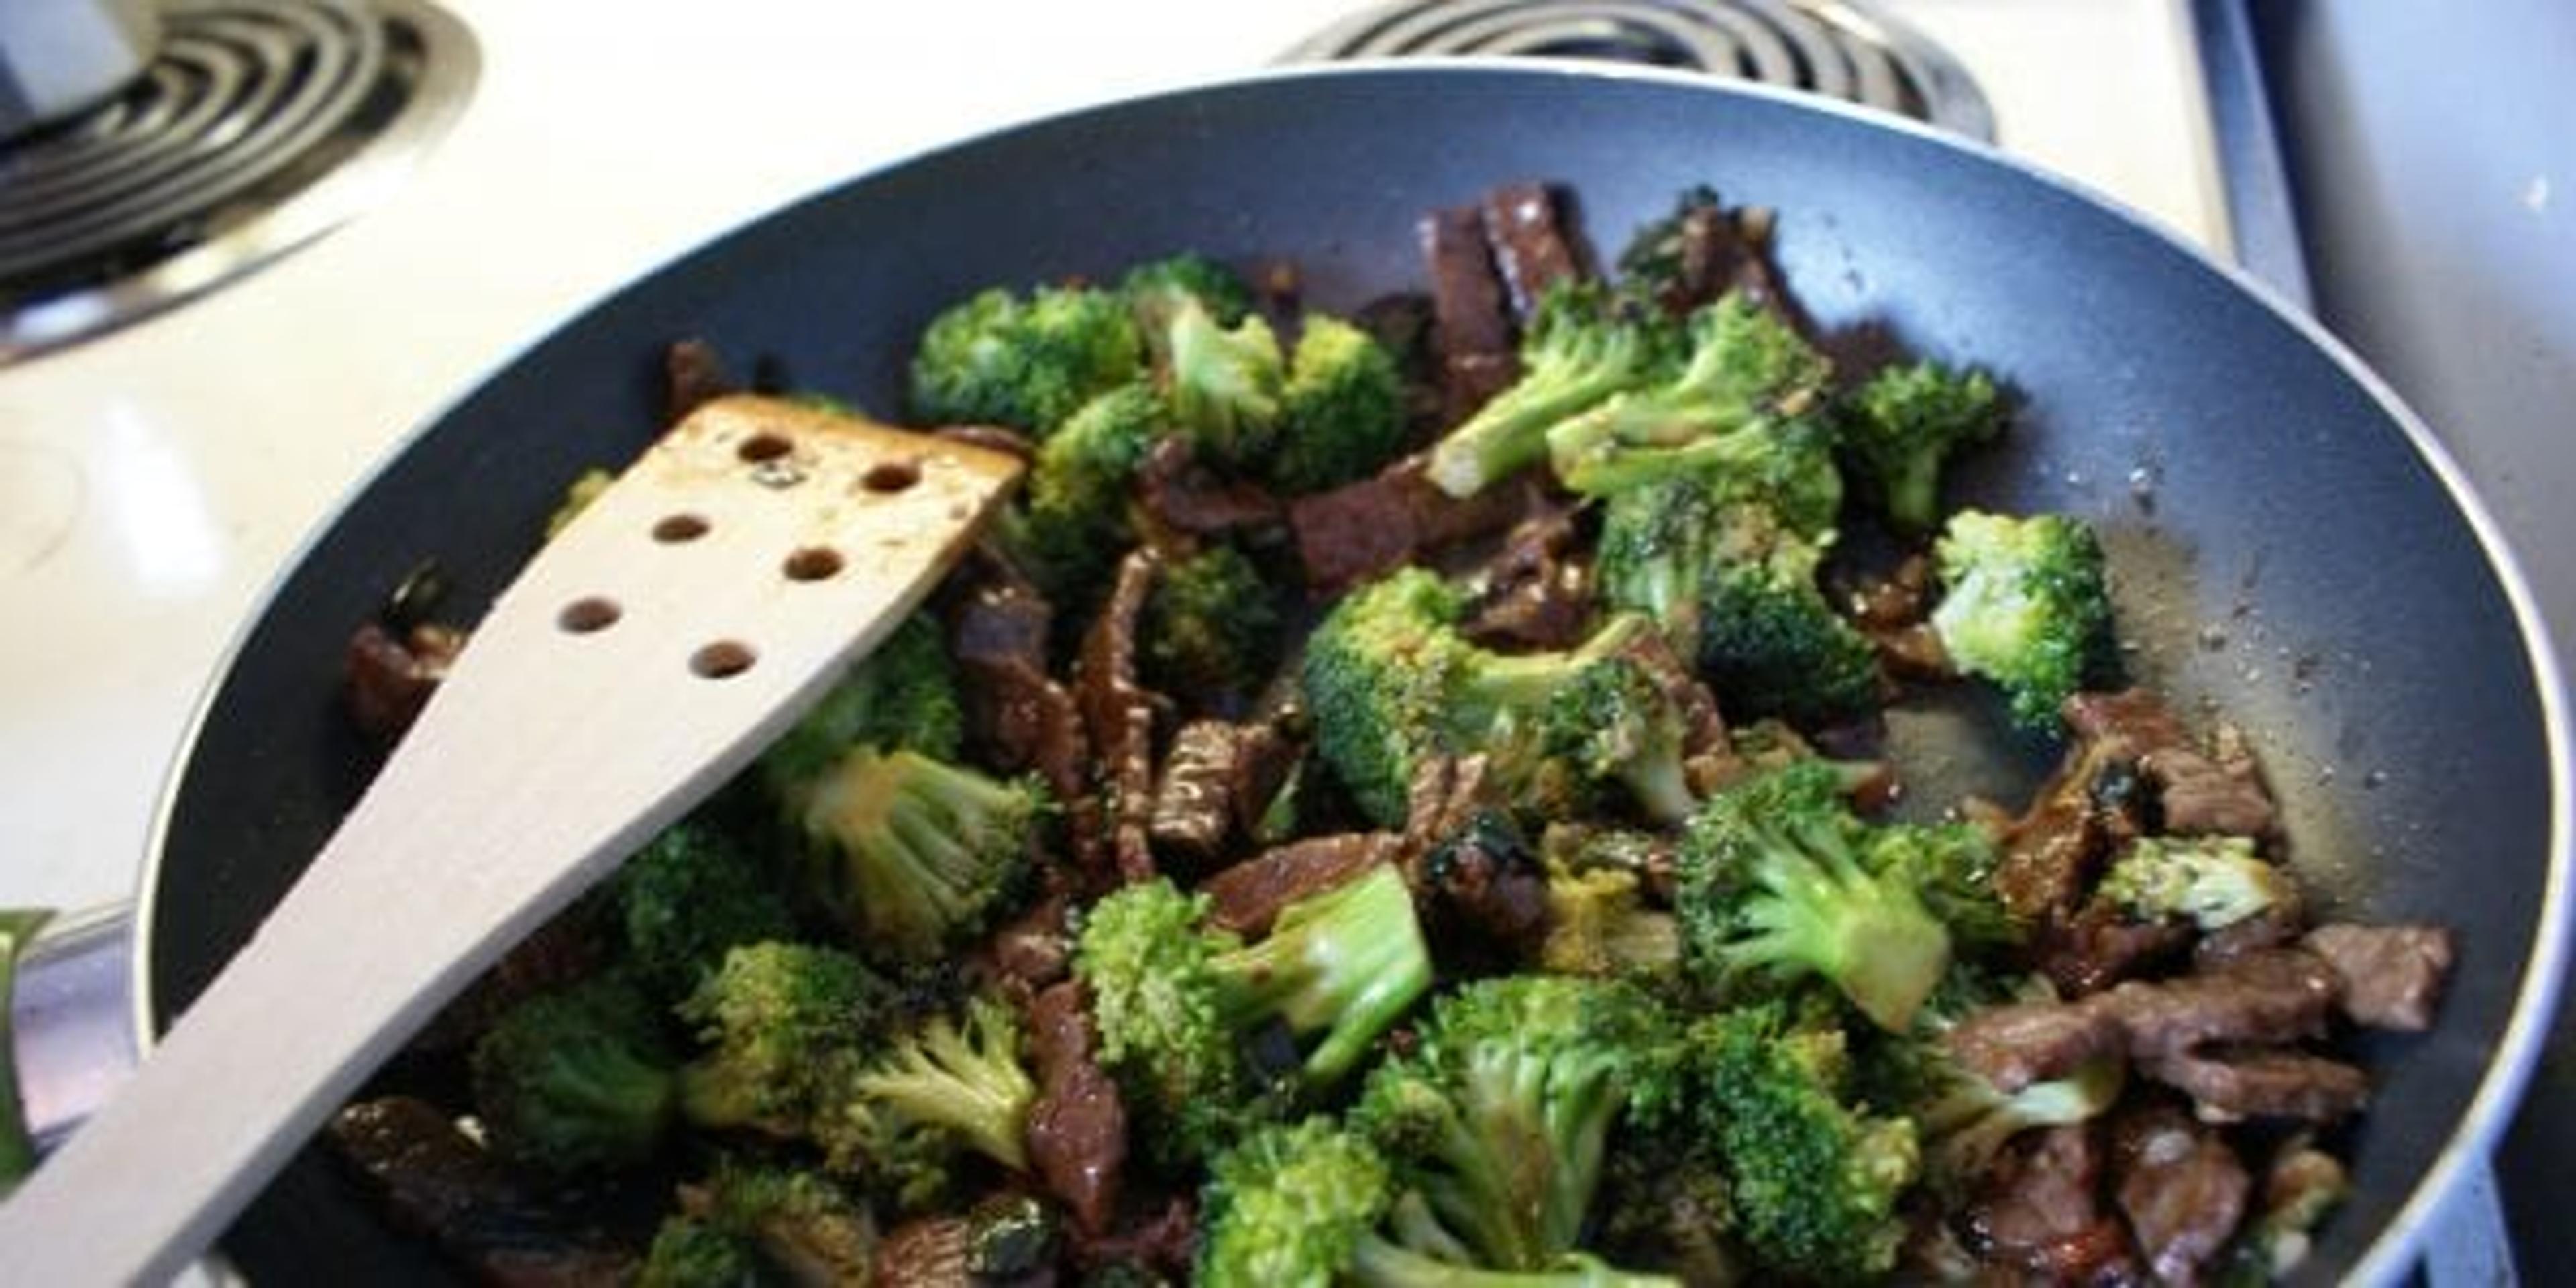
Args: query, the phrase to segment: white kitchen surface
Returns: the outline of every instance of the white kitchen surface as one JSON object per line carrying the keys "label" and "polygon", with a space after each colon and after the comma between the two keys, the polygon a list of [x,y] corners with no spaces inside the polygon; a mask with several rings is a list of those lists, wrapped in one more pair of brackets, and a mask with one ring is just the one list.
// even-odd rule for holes
{"label": "white kitchen surface", "polygon": [[[1256,66],[1356,6],[1336,0],[1228,4],[1103,0],[1074,5],[948,0],[920,4],[597,0],[445,0],[479,45],[481,76],[453,129],[385,205],[241,282],[124,331],[0,369],[0,902],[80,908],[131,894],[163,777],[230,638],[303,539],[393,443],[558,318],[679,251],[799,193],[1011,119]],[[2180,0],[1901,0],[1886,6],[1957,52],[1978,74],[2008,148],[2122,198],[2209,246],[2226,238]]]}

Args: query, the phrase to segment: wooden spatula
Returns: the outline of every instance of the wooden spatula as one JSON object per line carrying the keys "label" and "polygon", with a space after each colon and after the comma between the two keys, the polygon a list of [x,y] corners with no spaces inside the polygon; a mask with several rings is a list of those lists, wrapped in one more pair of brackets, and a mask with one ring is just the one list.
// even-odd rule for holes
{"label": "wooden spatula", "polygon": [[925,597],[1020,471],[1010,456],[771,399],[722,398],[694,412],[551,540],[495,604],[398,750],[301,880],[111,1103],[0,1207],[0,1280],[55,1286],[164,1281],[202,1251],[363,1079],[494,959],[739,769]]}

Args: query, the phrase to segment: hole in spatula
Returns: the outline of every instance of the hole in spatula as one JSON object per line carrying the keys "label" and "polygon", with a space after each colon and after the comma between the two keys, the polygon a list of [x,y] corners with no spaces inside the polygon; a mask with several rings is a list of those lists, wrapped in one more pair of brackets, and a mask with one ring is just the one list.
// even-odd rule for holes
{"label": "hole in spatula", "polygon": [[861,484],[869,491],[885,494],[897,493],[908,489],[919,482],[921,475],[920,462],[910,458],[898,458],[875,463],[862,475]]}
{"label": "hole in spatula", "polygon": [[758,464],[777,460],[786,456],[793,450],[793,443],[783,435],[765,432],[755,434],[743,440],[737,447],[738,458],[749,463]]}
{"label": "hole in spatula", "polygon": [[710,529],[708,521],[694,514],[681,513],[668,516],[656,523],[652,531],[655,540],[665,544],[679,544],[695,540],[705,535]]}
{"label": "hole in spatula", "polygon": [[689,664],[693,673],[703,678],[721,679],[740,674],[750,669],[756,660],[756,654],[749,646],[737,641],[719,641],[702,647],[691,656]]}
{"label": "hole in spatula", "polygon": [[825,580],[837,574],[843,566],[842,556],[836,551],[827,547],[808,547],[793,552],[784,562],[782,570],[791,581],[812,582]]}
{"label": "hole in spatula", "polygon": [[613,600],[591,595],[574,601],[562,608],[558,618],[559,627],[567,633],[588,634],[602,630],[615,623],[621,615],[620,607]]}

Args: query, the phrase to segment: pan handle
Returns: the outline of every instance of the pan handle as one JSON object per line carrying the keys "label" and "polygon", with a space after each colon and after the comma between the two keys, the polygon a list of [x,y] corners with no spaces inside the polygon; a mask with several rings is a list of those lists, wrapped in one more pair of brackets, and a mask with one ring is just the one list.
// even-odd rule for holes
{"label": "pan handle", "polygon": [[14,969],[0,967],[0,1052],[11,1064],[0,1072],[0,1089],[15,1092],[0,1098],[0,1163],[7,1162],[9,1140],[36,1156],[51,1151],[121,1086],[139,1060],[133,1005],[133,905],[118,903],[69,914],[17,909],[0,911],[0,953]]}

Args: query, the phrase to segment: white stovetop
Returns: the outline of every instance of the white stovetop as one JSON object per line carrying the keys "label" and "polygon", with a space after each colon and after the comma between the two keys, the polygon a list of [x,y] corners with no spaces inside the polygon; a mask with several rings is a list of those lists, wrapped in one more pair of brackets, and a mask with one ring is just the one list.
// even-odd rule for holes
{"label": "white stovetop", "polygon": [[[0,903],[82,907],[131,894],[163,775],[231,635],[301,540],[390,444],[560,316],[675,253],[798,193],[988,126],[1120,93],[1254,67],[1357,6],[1356,0],[1267,0],[1259,5],[1117,0],[1058,5],[983,0],[820,4],[790,0],[443,0],[477,37],[482,76],[454,129],[386,205],[252,277],[140,326],[0,371]],[[1888,6],[1976,66],[2008,148],[2112,193],[2211,246],[2226,242],[2181,0],[1894,0]]]}

